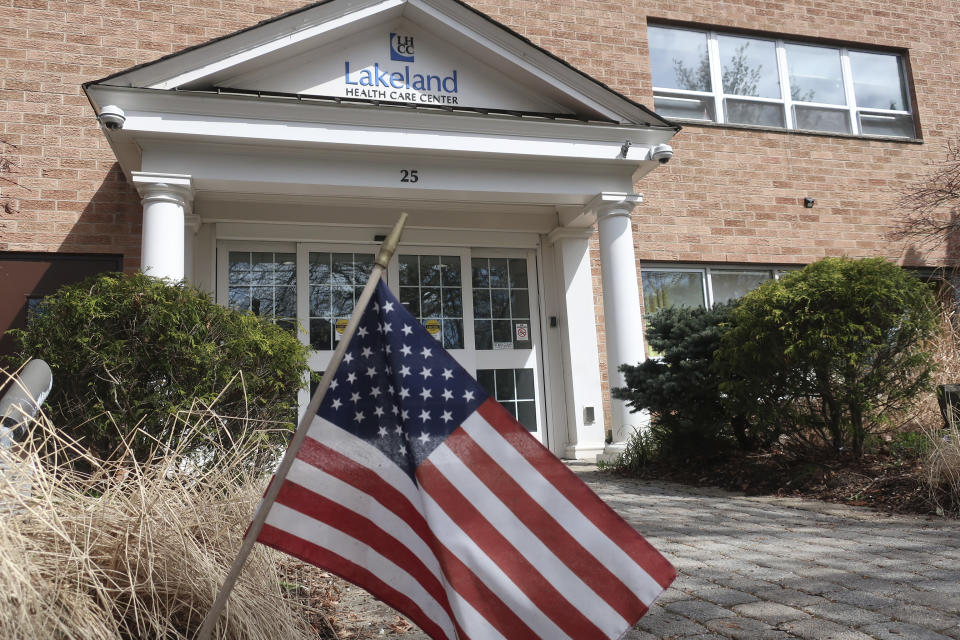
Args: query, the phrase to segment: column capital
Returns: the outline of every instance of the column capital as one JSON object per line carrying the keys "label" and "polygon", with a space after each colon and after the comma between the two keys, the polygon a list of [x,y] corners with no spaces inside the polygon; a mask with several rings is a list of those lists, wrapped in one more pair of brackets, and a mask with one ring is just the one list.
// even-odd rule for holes
{"label": "column capital", "polygon": [[153,202],[168,202],[179,205],[187,213],[191,212],[194,193],[191,176],[183,174],[172,174],[135,171],[131,173],[133,183],[141,197],[142,202],[144,206]]}
{"label": "column capital", "polygon": [[592,236],[594,231],[594,227],[581,228],[583,227],[561,227],[554,228],[546,237],[547,242],[552,245],[566,239],[589,240]]}
{"label": "column capital", "polygon": [[604,218],[612,216],[629,216],[636,204],[642,202],[643,196],[640,194],[620,192],[602,192],[593,198],[585,207],[585,211],[595,212],[598,220]]}

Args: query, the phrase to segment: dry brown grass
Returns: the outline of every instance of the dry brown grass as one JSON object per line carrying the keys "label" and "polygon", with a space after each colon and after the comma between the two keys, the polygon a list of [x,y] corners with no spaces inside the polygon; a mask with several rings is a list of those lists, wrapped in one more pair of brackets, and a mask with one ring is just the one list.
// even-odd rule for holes
{"label": "dry brown grass", "polygon": [[[918,421],[930,440],[930,446],[924,466],[932,500],[941,514],[960,514],[960,407],[950,407],[957,419],[946,428],[936,397],[925,403],[918,415]],[[938,367],[937,384],[960,384],[960,318],[953,311],[953,315],[944,319],[943,330],[934,344]]]}
{"label": "dry brown grass", "polygon": [[[82,455],[74,444],[62,440],[42,418],[33,429],[42,433],[41,444],[17,452],[0,451],[5,470],[0,473],[0,639],[118,639],[141,638],[186,639],[194,636],[226,575],[264,487],[265,478],[251,475],[248,463],[252,452],[242,441],[219,451],[213,464],[200,470],[178,451],[167,452],[155,463],[141,467],[127,460],[109,463],[87,459],[95,471],[84,475],[62,464],[63,452],[72,449],[75,455]],[[289,640],[335,636],[316,624],[325,619],[322,611],[312,610],[301,601],[283,597],[285,557],[257,544],[238,582],[213,637],[236,639]],[[216,420],[215,414],[203,412],[190,420]]]}

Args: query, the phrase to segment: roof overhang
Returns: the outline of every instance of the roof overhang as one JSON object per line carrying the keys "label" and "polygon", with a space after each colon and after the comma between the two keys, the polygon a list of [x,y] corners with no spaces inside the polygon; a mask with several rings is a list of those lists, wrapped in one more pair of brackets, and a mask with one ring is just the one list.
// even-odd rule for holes
{"label": "roof overhang", "polygon": [[[651,158],[651,147],[667,142],[679,129],[457,0],[328,0],[214,41],[83,86],[97,114],[110,104],[124,111],[123,127],[103,130],[125,173],[145,170],[193,175],[197,191],[245,188],[276,194],[288,192],[345,195],[358,189],[380,188],[392,193],[393,172],[377,177],[376,167],[430,166],[449,175],[449,180],[426,180],[417,185],[395,185],[399,193],[436,191],[431,197],[473,198],[480,192],[493,199],[518,201],[552,193],[556,203],[583,202],[605,175],[608,189],[626,187],[659,164]],[[557,106],[552,112],[465,105],[455,107],[233,88],[223,84],[250,82],[280,68],[296,80],[297,65],[310,64],[312,50],[333,51],[359,33],[371,34],[398,24],[423,30],[447,47],[456,42],[457,52],[484,61],[475,75],[480,81],[514,83],[534,88],[524,99]],[[341,174],[337,167],[355,171],[340,184],[304,185],[302,177]],[[237,159],[259,164],[260,175],[278,174],[264,181],[251,180],[251,171],[238,171]],[[495,198],[488,181],[498,181],[505,186]],[[495,70],[495,78],[480,78],[482,70]],[[230,170],[237,171],[235,180],[221,178]]]}

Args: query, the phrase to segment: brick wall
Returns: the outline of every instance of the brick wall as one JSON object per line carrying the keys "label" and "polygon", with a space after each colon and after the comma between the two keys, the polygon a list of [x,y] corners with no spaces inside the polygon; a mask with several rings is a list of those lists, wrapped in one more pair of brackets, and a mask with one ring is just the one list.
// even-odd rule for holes
{"label": "brick wall", "polygon": [[[472,5],[631,98],[652,106],[646,30],[647,19],[681,20],[704,25],[907,49],[924,144],[689,125],[674,139],[675,159],[636,186],[646,197],[634,216],[639,259],[693,262],[802,264],[826,255],[883,256],[913,265],[941,264],[943,251],[891,241],[887,234],[896,225],[896,195],[960,133],[960,28],[952,2],[925,0],[713,0],[654,0],[629,3],[613,0],[473,0]],[[79,85],[234,31],[304,4],[295,0],[268,0],[255,4],[209,0],[66,2],[43,0],[0,0],[0,135],[3,159],[11,164],[0,180],[0,195],[13,210],[0,213],[0,250],[123,253],[127,270],[139,265],[140,206],[136,194],[123,179]],[[598,320],[602,320],[598,264],[595,258]],[[806,195],[817,199],[814,209],[802,208]]]}

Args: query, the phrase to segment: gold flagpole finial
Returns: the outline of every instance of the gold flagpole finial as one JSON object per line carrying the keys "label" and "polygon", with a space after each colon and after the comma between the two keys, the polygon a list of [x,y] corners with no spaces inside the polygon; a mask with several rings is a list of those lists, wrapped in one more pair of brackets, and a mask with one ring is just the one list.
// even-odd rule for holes
{"label": "gold flagpole finial", "polygon": [[393,229],[383,242],[376,258],[376,264],[386,269],[393,254],[397,248],[402,231],[408,216],[407,212],[402,212]]}

